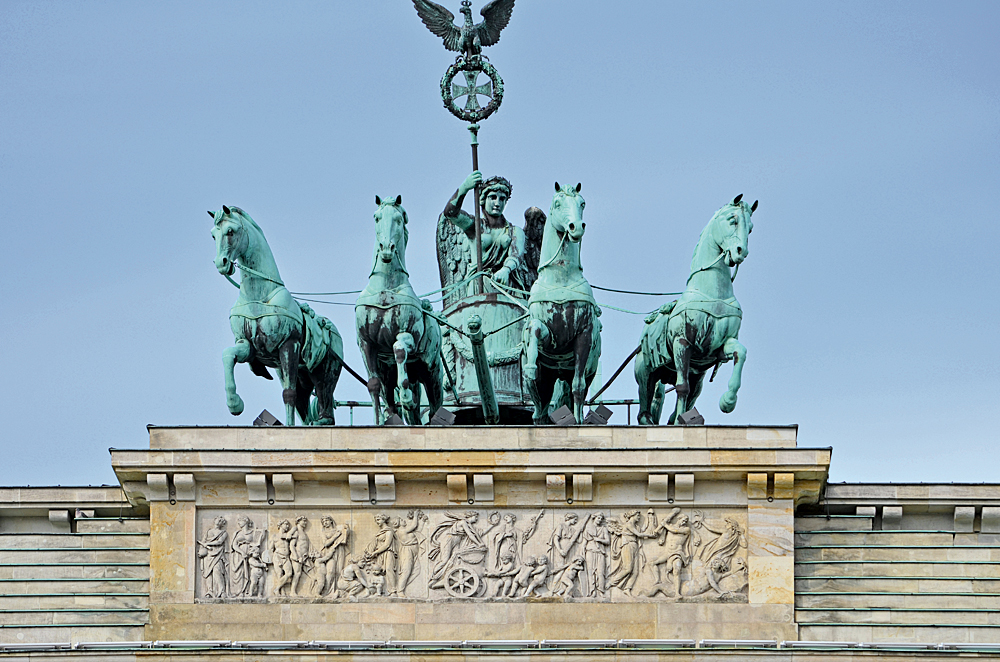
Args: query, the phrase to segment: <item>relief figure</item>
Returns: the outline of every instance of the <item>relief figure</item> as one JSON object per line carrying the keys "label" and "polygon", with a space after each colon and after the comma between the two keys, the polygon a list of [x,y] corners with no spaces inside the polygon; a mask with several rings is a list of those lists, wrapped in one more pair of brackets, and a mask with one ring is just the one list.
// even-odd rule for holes
{"label": "relief figure", "polygon": [[444,513],[447,519],[436,527],[430,538],[431,546],[428,556],[431,561],[437,561],[430,579],[430,589],[445,589],[457,597],[472,597],[481,586],[482,567],[472,568],[468,566],[481,566],[490,551],[483,537],[500,522],[499,513],[491,513],[489,526],[481,531],[476,525],[479,519],[479,513],[475,511],[468,511],[461,516],[448,512]]}
{"label": "relief figure", "polygon": [[294,569],[292,561],[292,544],[297,535],[288,519],[282,519],[278,524],[278,532],[271,544],[271,554],[275,576],[272,592],[276,595],[288,595],[294,575]]}
{"label": "relief figure", "polygon": [[347,544],[350,534],[350,528],[346,525],[338,525],[330,515],[322,516],[321,523],[323,542],[315,561],[318,575],[316,595],[335,595],[338,590],[338,581],[345,565],[347,553]]}
{"label": "relief figure", "polygon": [[569,598],[573,597],[577,595],[576,591],[578,579],[582,578],[585,570],[585,562],[584,558],[578,556],[565,566],[554,571],[554,579],[552,591],[553,595]]}
{"label": "relief figure", "polygon": [[220,516],[215,518],[213,526],[205,535],[204,539],[198,542],[199,548],[197,554],[200,559],[202,575],[205,588],[205,597],[212,598],[225,598],[229,597],[228,585],[229,579],[227,554],[229,550],[229,535],[226,529],[227,523],[225,517]]}
{"label": "relief figure", "polygon": [[589,519],[583,533],[585,556],[585,572],[581,579],[581,589],[586,596],[600,598],[605,597],[607,589],[607,581],[608,567],[607,560],[611,541],[607,526],[605,514],[596,511]]}
{"label": "relief figure", "polygon": [[520,565],[523,554],[523,547],[536,531],[540,519],[545,510],[543,510],[530,519],[527,529],[522,530],[516,526],[517,517],[513,512],[503,515],[501,524],[489,535],[489,559],[487,563],[487,569],[493,572],[500,571],[501,561],[504,555],[511,555],[516,566]]}
{"label": "relief figure", "polygon": [[640,529],[640,522],[641,516],[639,510],[631,510],[622,515],[620,519],[609,522],[609,527],[612,531],[611,556],[614,566],[607,583],[607,587],[615,587],[630,595],[645,565],[645,559],[641,545],[641,539],[655,537],[652,533],[645,532]]}
{"label": "relief figure", "polygon": [[379,528],[378,533],[365,549],[364,554],[365,561],[373,571],[373,575],[377,574],[379,580],[380,592],[374,594],[381,595],[384,588],[384,594],[390,597],[403,597],[397,593],[397,570],[399,557],[397,536],[391,524],[391,519],[387,514],[379,513],[373,517]]}
{"label": "relief figure", "polygon": [[[658,544],[664,547],[662,553],[651,562],[656,574],[656,584],[645,594],[651,598],[660,592],[669,597],[667,581],[673,580],[673,596],[680,597],[682,593],[682,569],[690,564],[692,558],[691,545],[691,528],[688,516],[682,513],[680,508],[674,508],[663,522],[657,526],[656,516],[651,508],[647,513],[655,535],[658,536]],[[663,575],[663,567],[666,566],[666,580]]]}
{"label": "relief figure", "polygon": [[[259,566],[265,568],[269,562],[266,545],[267,535],[267,530],[256,528],[249,516],[241,515],[237,517],[238,532],[232,538],[230,557],[230,574],[231,586],[230,593],[232,597],[256,597],[263,595],[263,591],[255,593],[251,576],[253,567]],[[251,549],[257,547],[256,557],[251,557]]]}
{"label": "relief figure", "polygon": [[397,518],[392,522],[398,544],[398,577],[396,581],[397,593],[400,597],[405,597],[406,588],[420,575],[421,570],[419,562],[419,557],[425,537],[418,529],[430,519],[421,511],[411,511],[407,513],[407,519]]}

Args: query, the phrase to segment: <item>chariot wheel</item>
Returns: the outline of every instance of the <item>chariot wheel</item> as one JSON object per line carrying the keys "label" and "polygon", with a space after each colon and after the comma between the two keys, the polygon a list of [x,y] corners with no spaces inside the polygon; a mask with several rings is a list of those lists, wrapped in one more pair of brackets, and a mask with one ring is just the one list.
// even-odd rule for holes
{"label": "chariot wheel", "polygon": [[463,598],[470,598],[476,594],[480,586],[480,577],[466,567],[456,567],[449,571],[445,576],[444,586],[447,592],[454,597]]}

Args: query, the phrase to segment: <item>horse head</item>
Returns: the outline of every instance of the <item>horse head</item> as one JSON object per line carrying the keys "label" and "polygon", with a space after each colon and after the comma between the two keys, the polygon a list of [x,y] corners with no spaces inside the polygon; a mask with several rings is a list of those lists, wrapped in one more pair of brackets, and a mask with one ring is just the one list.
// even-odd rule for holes
{"label": "horse head", "polygon": [[567,186],[563,187],[555,181],[555,192],[546,225],[571,242],[577,243],[582,240],[586,225],[582,219],[585,202],[580,193],[582,185],[578,184],[574,187]]}
{"label": "horse head", "polygon": [[238,259],[248,250],[249,238],[246,231],[239,208],[223,206],[221,210],[214,212],[208,211],[214,222],[211,234],[217,245],[215,265],[220,274],[229,276],[234,273]]}
{"label": "horse head", "polygon": [[374,215],[376,230],[376,238],[375,255],[377,259],[373,269],[377,267],[379,261],[385,265],[390,265],[395,257],[402,271],[406,274],[405,253],[408,236],[407,222],[408,218],[405,210],[401,205],[401,195],[393,199],[382,200],[378,195],[375,199],[377,209]]}
{"label": "horse head", "polygon": [[710,236],[712,241],[718,246],[723,260],[730,268],[742,263],[748,255],[748,237],[753,228],[751,217],[758,205],[758,200],[751,205],[742,200],[742,193],[733,200],[715,213],[710,224],[711,231]]}

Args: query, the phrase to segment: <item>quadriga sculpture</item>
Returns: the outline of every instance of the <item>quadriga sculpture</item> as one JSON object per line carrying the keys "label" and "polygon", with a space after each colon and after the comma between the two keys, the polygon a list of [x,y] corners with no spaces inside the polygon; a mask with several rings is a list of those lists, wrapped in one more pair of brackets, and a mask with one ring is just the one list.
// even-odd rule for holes
{"label": "quadriga sculpture", "polygon": [[[228,408],[233,415],[242,414],[245,404],[236,391],[234,369],[235,363],[249,363],[253,373],[271,380],[267,367],[276,368],[283,387],[283,399],[286,409],[286,425],[294,425],[296,409],[303,423],[317,425],[334,425],[334,393],[343,365],[343,344],[340,334],[332,323],[293,298],[282,282],[273,256],[261,229],[249,215],[239,208],[223,206],[221,210],[208,213],[214,220],[212,235],[216,242],[215,266],[221,274],[230,277],[238,267],[241,271],[240,294],[230,312],[230,322],[236,343],[223,353]],[[310,396],[314,391],[316,395],[315,411],[310,412]]]}
{"label": "quadriga sculpture", "polygon": [[743,313],[734,295],[732,285],[735,275],[730,269],[740,265],[748,255],[748,238],[753,226],[751,217],[758,204],[756,200],[752,206],[742,200],[742,194],[715,213],[702,233],[695,248],[686,288],[680,299],[664,306],[647,317],[635,363],[635,375],[638,386],[640,405],[637,422],[646,425],[659,424],[665,391],[664,383],[675,384],[678,402],[667,423],[674,424],[679,416],[693,408],[708,370],[730,360],[735,362],[727,390],[720,398],[720,409],[727,414],[735,409],[747,349],[737,340]]}
{"label": "quadriga sculpture", "polygon": [[372,269],[368,284],[360,295],[355,306],[358,344],[369,374],[368,388],[374,405],[376,423],[382,422],[380,399],[385,402],[388,416],[396,414],[395,390],[398,386],[405,420],[410,424],[420,424],[421,386],[426,393],[431,413],[440,408],[443,400],[440,328],[436,320],[425,313],[430,312],[429,304],[418,299],[409,282],[405,259],[406,244],[408,239],[407,216],[401,204],[401,196],[384,200],[376,196],[377,209],[374,215],[376,235]]}
{"label": "quadriga sculpture", "polygon": [[535,408],[533,417],[535,425],[546,423],[550,403],[557,380],[564,381],[572,395],[574,415],[578,423],[583,423],[583,408],[585,395],[596,373],[601,350],[599,311],[590,286],[584,277],[580,259],[581,242],[586,227],[582,219],[585,202],[580,193],[581,185],[561,187],[557,181],[548,219],[545,223],[537,279],[531,289],[529,300],[529,320],[523,331],[524,361],[524,381]]}

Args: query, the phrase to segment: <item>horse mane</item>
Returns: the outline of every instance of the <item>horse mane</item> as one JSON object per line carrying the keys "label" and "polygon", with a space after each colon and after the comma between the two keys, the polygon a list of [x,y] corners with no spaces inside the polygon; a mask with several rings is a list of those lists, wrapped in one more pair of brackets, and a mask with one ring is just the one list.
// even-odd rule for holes
{"label": "horse mane", "polygon": [[250,215],[239,207],[234,206],[229,209],[236,212],[250,223],[259,232],[263,235],[263,231]]}

